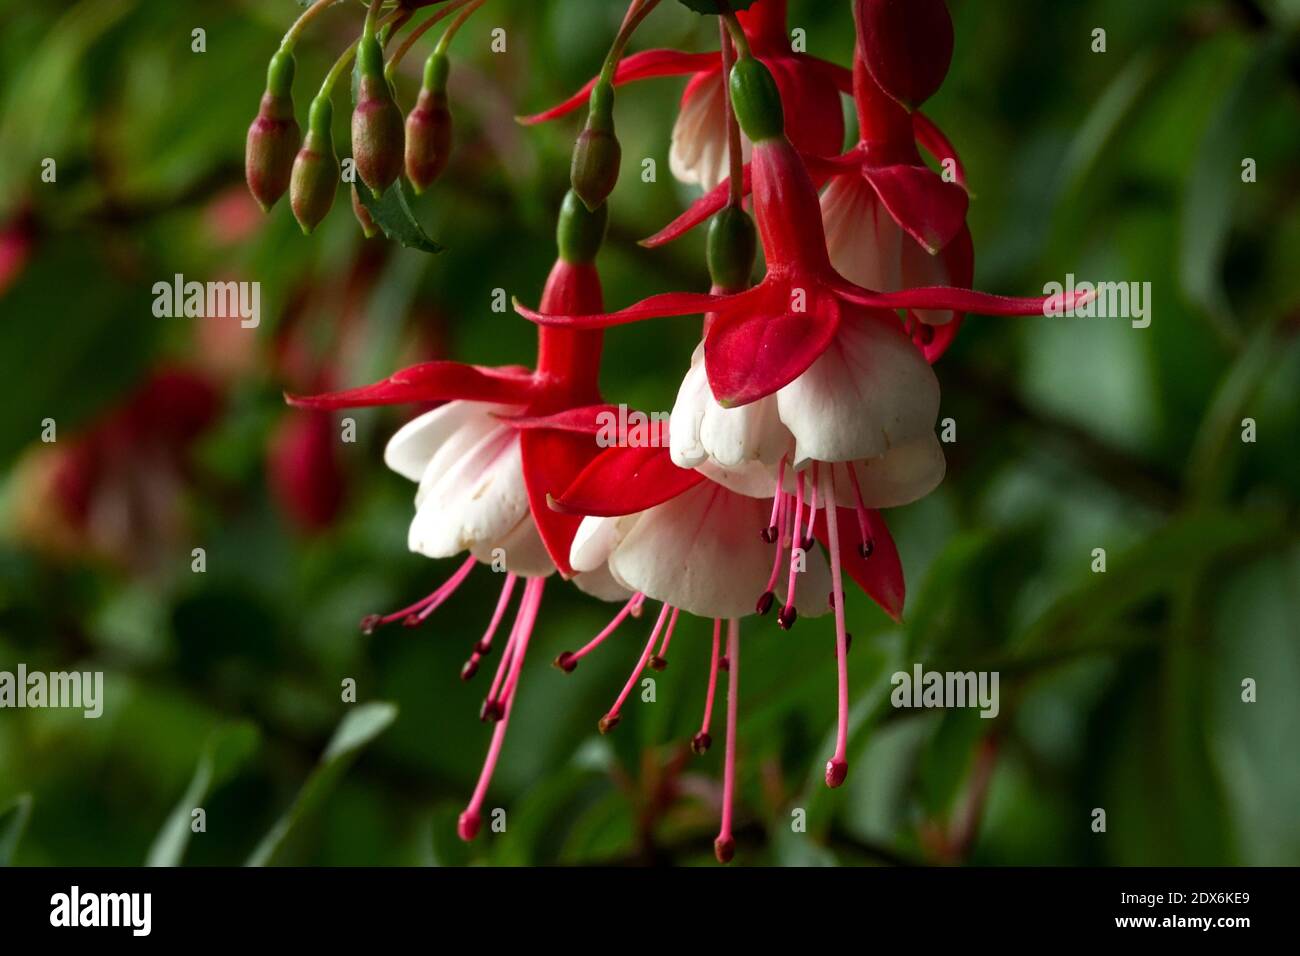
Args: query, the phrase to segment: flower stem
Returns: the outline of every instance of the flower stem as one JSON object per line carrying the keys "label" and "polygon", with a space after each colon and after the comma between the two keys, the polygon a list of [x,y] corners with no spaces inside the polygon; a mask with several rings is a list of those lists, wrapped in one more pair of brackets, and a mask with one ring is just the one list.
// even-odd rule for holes
{"label": "flower stem", "polygon": [[390,58],[386,66],[386,73],[390,76],[418,40],[433,26],[467,4],[475,2],[477,0],[454,0],[440,9],[410,32]]}
{"label": "flower stem", "polygon": [[743,178],[743,156],[739,126],[732,105],[728,79],[735,60],[735,49],[731,41],[724,21],[720,18],[719,24],[720,38],[720,49],[722,60],[722,81],[724,112],[724,120],[727,132],[729,167],[729,207],[741,208],[744,193]]}
{"label": "flower stem", "polygon": [[472,14],[484,4],[487,0],[471,0],[444,32],[435,49],[436,53],[445,53],[451,41],[459,30]]}
{"label": "flower stem", "polygon": [[655,8],[661,0],[634,0],[629,7],[615,40],[608,53],[600,75],[602,82],[612,83],[620,60],[627,45],[633,34],[640,24]]}
{"label": "flower stem", "polygon": [[752,54],[747,37],[744,30],[734,12],[727,10],[719,15],[729,31],[740,58],[745,59],[751,58]]}
{"label": "flower stem", "polygon": [[280,48],[283,51],[291,51],[309,23],[327,8],[342,1],[340,0],[317,0],[314,4],[302,13],[283,37]]}
{"label": "flower stem", "polygon": [[[361,39],[353,41],[340,55],[331,68],[324,79],[318,95],[322,97],[327,97],[331,96],[338,79],[351,66]],[[391,12],[378,26],[382,28],[399,21],[404,16],[400,8]]]}

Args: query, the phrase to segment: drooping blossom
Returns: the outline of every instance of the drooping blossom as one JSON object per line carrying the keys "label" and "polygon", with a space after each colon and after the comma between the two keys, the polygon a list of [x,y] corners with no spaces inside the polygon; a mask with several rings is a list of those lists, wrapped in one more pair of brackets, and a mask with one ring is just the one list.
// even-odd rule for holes
{"label": "drooping blossom", "polygon": [[[587,592],[609,601],[629,594],[601,568],[576,573],[568,555],[581,519],[551,510],[546,496],[567,486],[599,450],[593,438],[602,404],[598,384],[602,332],[543,328],[539,335],[536,368],[472,366],[450,361],[431,362],[405,369],[373,385],[319,396],[290,398],[292,405],[317,410],[420,403],[445,403],[407,423],[388,443],[384,458],[391,469],[419,484],[408,539],[411,550],[435,559],[469,553],[455,573],[426,597],[390,614],[369,616],[361,623],[367,632],[394,622],[417,627],[453,595],[479,562],[505,572],[501,595],[485,632],[461,672],[464,679],[472,678],[488,654],[520,579],[524,592],[480,716],[496,724],[479,782],[457,828],[462,839],[471,840],[480,828],[482,807],[504,740],[523,664],[541,604],[545,582],[557,569]],[[561,253],[550,274],[541,301],[544,309],[600,309],[602,298],[599,276],[591,259],[599,243],[565,242],[566,224],[579,220],[578,230],[604,235],[604,209],[593,215],[570,192],[562,212]]]}
{"label": "drooping blossom", "polygon": [[[729,670],[729,682],[722,825],[714,848],[719,861],[728,862],[734,851],[732,824],[735,778],[740,619],[753,613],[766,614],[777,600],[792,612],[796,590],[803,594],[804,613],[823,614],[829,606],[835,611],[839,717],[836,749],[825,770],[828,786],[839,786],[847,771],[848,704],[847,655],[852,638],[844,628],[845,572],[894,619],[902,615],[904,584],[898,553],[882,517],[873,511],[837,507],[836,488],[843,479],[830,470],[812,483],[807,497],[802,479],[796,493],[762,499],[765,475],[753,472],[722,476],[716,468],[685,469],[675,466],[664,444],[647,447],[613,447],[599,454],[555,502],[556,508],[586,515],[571,547],[573,567],[606,567],[618,582],[636,593],[622,612],[584,647],[557,657],[556,665],[568,672],[609,638],[625,618],[648,599],[662,602],[659,620],[613,707],[600,719],[602,733],[612,729],[631,690],[647,666],[662,669],[678,611],[713,619],[713,641],[703,721],[691,744],[700,754],[711,745],[710,727],[718,670]],[[720,658],[723,622],[727,621],[727,652]],[[654,646],[666,620],[667,631],[657,652]],[[749,495],[732,489],[750,482]]]}
{"label": "drooping blossom", "polygon": [[[805,53],[793,53],[787,29],[787,0],[759,0],[752,7],[737,14],[755,56],[769,67],[792,114],[788,134],[798,149],[815,156],[836,156],[844,144],[844,124],[839,95],[850,88],[849,72],[840,66]],[[669,49],[652,49],[622,58],[613,79],[616,86],[648,78],[689,75],[672,134],[669,162],[672,173],[679,181],[711,190],[727,177],[728,158],[721,53],[687,53]],[[539,114],[521,120],[531,125],[564,116],[584,106],[598,79],[593,79],[566,101]],[[746,138],[742,143],[747,158],[751,146]]]}
{"label": "drooping blossom", "polygon": [[137,572],[159,569],[181,545],[186,527],[185,493],[192,479],[191,453],[196,442],[213,426],[221,405],[221,393],[207,376],[189,367],[167,365],[156,370],[126,399],[78,433],[40,447],[21,464],[17,480],[25,489],[17,518],[19,533],[38,548],[66,558],[106,560]]}

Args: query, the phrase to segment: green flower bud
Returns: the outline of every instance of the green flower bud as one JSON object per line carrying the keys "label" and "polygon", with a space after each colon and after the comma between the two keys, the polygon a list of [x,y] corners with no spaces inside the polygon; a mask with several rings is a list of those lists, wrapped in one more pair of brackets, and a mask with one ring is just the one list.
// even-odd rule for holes
{"label": "green flower bud", "polygon": [[608,206],[602,203],[594,210],[589,210],[573,189],[566,193],[559,216],[557,228],[557,241],[560,257],[567,262],[574,264],[588,263],[594,260],[604,240],[608,218]]}
{"label": "green flower bud", "polygon": [[606,201],[617,183],[621,158],[621,147],[614,132],[613,113],[614,92],[611,83],[601,81],[593,88],[590,98],[587,124],[577,141],[572,157],[571,176],[572,188],[588,209],[594,211]]}
{"label": "green flower bud", "polygon": [[334,203],[339,175],[339,161],[335,151],[331,129],[333,114],[332,102],[327,97],[316,99],[311,106],[308,134],[294,162],[290,191],[292,209],[305,234],[309,234],[326,216]]}
{"label": "green flower bud", "polygon": [[281,51],[271,58],[266,92],[262,98],[258,114],[249,128],[246,143],[246,179],[251,192],[264,211],[269,211],[289,187],[294,160],[301,141],[301,132],[295,118],[291,90],[294,71],[294,60],[291,52]]}
{"label": "green flower bud", "polygon": [[732,69],[729,82],[733,108],[739,124],[751,141],[755,142],[784,136],[784,118],[780,92],[771,73],[765,65],[750,56],[737,61]]}
{"label": "green flower bud", "polygon": [[445,54],[434,52],[426,62],[423,85],[416,104],[406,119],[405,165],[407,176],[417,193],[421,193],[441,175],[449,161],[453,131],[453,121],[448,105],[446,86],[449,64]]}
{"label": "green flower bud", "polygon": [[739,292],[749,287],[757,254],[757,234],[754,222],[745,210],[737,206],[727,206],[715,216],[709,228],[707,243],[707,261],[713,287],[730,292]]}
{"label": "green flower bud", "polygon": [[363,182],[377,195],[383,193],[401,175],[404,159],[404,121],[383,71],[383,52],[376,37],[363,35],[358,48],[360,79],[356,106],[351,121],[352,149],[357,171]]}
{"label": "green flower bud", "polygon": [[361,227],[365,238],[371,239],[377,236],[380,230],[370,213],[361,200],[359,186],[354,183],[351,190],[351,198],[354,215]]}

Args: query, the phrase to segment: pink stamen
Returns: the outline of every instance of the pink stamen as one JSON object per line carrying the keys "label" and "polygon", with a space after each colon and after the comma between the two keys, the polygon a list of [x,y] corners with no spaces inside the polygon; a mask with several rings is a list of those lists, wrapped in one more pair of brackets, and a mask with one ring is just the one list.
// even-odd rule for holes
{"label": "pink stamen", "polygon": [[672,636],[678,619],[679,609],[674,608],[669,619],[661,646],[657,654],[651,657],[649,661],[649,667],[654,670],[661,671],[667,667],[667,661],[666,657]]}
{"label": "pink stamen", "polygon": [[568,673],[574,670],[581,659],[593,651],[610,636],[628,616],[639,617],[641,606],[645,599],[645,595],[639,592],[634,594],[608,625],[587,644],[577,652],[563,652],[553,662],[555,666]]}
{"label": "pink stamen", "polygon": [[719,664],[719,657],[722,619],[715,619],[714,623],[710,670],[706,696],[705,707],[700,730],[692,739],[692,749],[698,754],[702,754],[708,750],[712,742],[710,729]]}
{"label": "pink stamen", "polygon": [[815,462],[812,467],[812,484],[809,509],[806,528],[806,534],[803,540],[803,546],[806,550],[811,548],[814,540],[814,533],[818,502],[819,464]]}
{"label": "pink stamen", "polygon": [[857,517],[862,543],[859,550],[863,558],[869,558],[874,548],[869,527],[867,509],[865,508],[861,491],[853,465],[850,461],[847,466],[849,478],[855,495]]}
{"label": "pink stamen", "polygon": [[849,700],[848,695],[847,644],[839,546],[839,535],[833,471],[826,486],[826,506],[829,552],[830,550],[836,634],[836,649],[838,680],[838,707],[837,740],[835,752],[826,769],[826,782],[829,787],[839,787],[843,782],[847,773],[848,718]]}
{"label": "pink stamen", "polygon": [[786,458],[783,456],[779,464],[778,474],[773,499],[773,504],[768,528],[764,532],[762,536],[764,541],[768,543],[777,542],[781,527],[780,517],[782,502],[784,495],[783,486],[786,463]]}
{"label": "pink stamen", "polygon": [[466,578],[477,562],[471,555],[450,578],[431,593],[410,606],[386,615],[372,614],[363,619],[361,623],[361,630],[367,635],[371,634],[379,627],[401,620],[405,621],[420,613],[417,623],[421,622],[448,598]]}
{"label": "pink stamen", "polygon": [[518,617],[518,651],[513,655],[511,693],[505,699],[501,718],[495,728],[478,782],[468,805],[459,817],[457,830],[461,840],[468,841],[474,839],[481,825],[481,811],[503,744],[513,706],[519,673],[521,672],[529,640],[533,631],[545,584],[545,578],[529,578],[526,583]]}
{"label": "pink stamen", "polygon": [[508,573],[492,617],[484,635],[476,645],[470,657],[462,668],[461,676],[463,680],[469,680],[476,674],[482,658],[490,652],[492,641],[506,610],[518,578],[514,573]]}
{"label": "pink stamen", "polygon": [[644,670],[651,654],[654,645],[672,609],[669,605],[664,604],[646,645],[637,664],[613,706],[598,723],[601,734],[607,733],[617,725],[621,718],[621,709],[631,692],[637,679]]}
{"label": "pink stamen", "polygon": [[787,587],[786,602],[778,616],[778,623],[784,629],[789,630],[797,618],[796,602],[797,556],[802,549],[803,538],[801,533],[802,527],[805,475],[801,471],[797,477],[793,533],[791,539],[791,549]]}
{"label": "pink stamen", "polygon": [[715,841],[715,857],[723,864],[730,862],[734,855],[735,843],[732,831],[736,769],[736,741],[738,698],[739,654],[739,622],[732,618],[728,623],[728,659],[730,664],[728,675],[727,721],[725,749],[723,797],[720,831]]}
{"label": "pink stamen", "polygon": [[789,523],[790,511],[787,499],[790,497],[783,492],[778,491],[775,503],[776,510],[773,528],[776,530],[771,539],[776,545],[772,567],[767,584],[756,605],[756,612],[761,615],[765,615],[770,611],[775,599],[775,589],[786,544],[785,540]]}

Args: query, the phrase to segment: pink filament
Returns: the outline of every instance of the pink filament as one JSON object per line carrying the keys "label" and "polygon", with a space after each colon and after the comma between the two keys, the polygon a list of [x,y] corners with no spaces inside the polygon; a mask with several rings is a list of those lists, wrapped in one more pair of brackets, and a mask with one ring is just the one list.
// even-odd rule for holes
{"label": "pink filament", "polygon": [[492,641],[507,608],[517,580],[517,575],[511,573],[507,576],[491,620],[483,636],[476,645],[469,662],[470,666],[476,668],[484,655],[490,650]]}
{"label": "pink filament", "polygon": [[796,491],[796,499],[794,511],[794,525],[792,537],[786,600],[786,607],[795,607],[797,569],[796,554],[802,546],[801,530],[802,526],[804,491],[804,473],[800,472],[797,478]]}
{"label": "pink filament", "polygon": [[471,555],[450,578],[431,593],[410,606],[381,617],[377,623],[382,626],[399,620],[403,620],[415,613],[427,608],[427,612],[420,617],[421,622],[452,594],[468,575],[476,563],[476,559]]}
{"label": "pink filament", "polygon": [[781,503],[784,495],[783,486],[786,462],[784,455],[780,461],[771,515],[769,521],[769,528],[776,529],[779,535],[780,526],[778,521]]}
{"label": "pink filament", "polygon": [[626,701],[634,686],[637,679],[644,670],[650,656],[656,640],[665,623],[671,609],[669,605],[664,604],[646,645],[637,664],[613,706],[605,715],[606,720],[617,718],[623,705]]}
{"label": "pink filament", "polygon": [[517,633],[518,647],[511,666],[510,694],[505,698],[502,717],[496,724],[482,770],[472,797],[462,815],[459,828],[462,839],[472,839],[478,827],[483,803],[499,758],[512,711],[519,673],[522,669],[526,651],[536,620],[545,584],[545,578],[529,578],[526,583],[517,621]]}
{"label": "pink filament", "polygon": [[862,494],[853,465],[850,461],[847,465],[848,474],[855,496],[857,517],[863,545],[865,545],[870,539],[867,511],[864,505]]}
{"label": "pink filament", "polygon": [[678,617],[679,609],[673,607],[667,626],[662,643],[657,656],[661,659],[666,658],[669,646],[675,627]]}
{"label": "pink filament", "polygon": [[848,690],[847,655],[847,645],[839,543],[839,535],[833,471],[826,484],[826,508],[828,531],[828,541],[831,560],[832,584],[836,633],[836,651],[838,678],[838,706],[837,739],[835,753],[828,768],[828,783],[835,787],[838,783],[830,783],[833,773],[842,783],[842,774],[847,761],[849,695]]}
{"label": "pink filament", "polygon": [[645,601],[645,595],[638,592],[630,599],[609,624],[586,645],[570,656],[569,660],[576,662],[594,650],[610,636],[629,615],[638,616],[641,604]]}
{"label": "pink filament", "polygon": [[711,722],[719,663],[719,655],[722,619],[715,619],[714,623],[710,671],[703,717],[700,729],[700,733],[707,736]]}
{"label": "pink filament", "polygon": [[727,722],[725,746],[723,799],[719,834],[714,846],[733,843],[733,814],[735,790],[739,662],[739,621],[731,618],[728,622],[728,646],[727,655],[729,663],[728,677]]}

